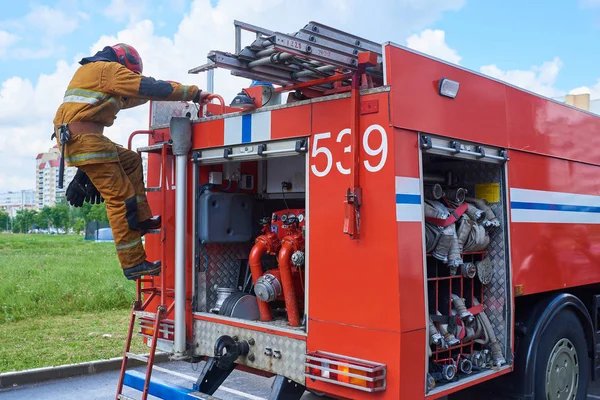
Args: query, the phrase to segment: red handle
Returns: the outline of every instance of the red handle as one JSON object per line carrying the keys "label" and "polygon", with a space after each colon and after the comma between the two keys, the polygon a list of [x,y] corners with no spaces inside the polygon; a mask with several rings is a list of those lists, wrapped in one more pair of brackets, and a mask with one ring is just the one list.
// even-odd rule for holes
{"label": "red handle", "polygon": [[136,130],[130,134],[128,141],[128,149],[131,150],[132,142],[133,138],[138,135],[143,134],[152,135],[154,131],[150,130]]}

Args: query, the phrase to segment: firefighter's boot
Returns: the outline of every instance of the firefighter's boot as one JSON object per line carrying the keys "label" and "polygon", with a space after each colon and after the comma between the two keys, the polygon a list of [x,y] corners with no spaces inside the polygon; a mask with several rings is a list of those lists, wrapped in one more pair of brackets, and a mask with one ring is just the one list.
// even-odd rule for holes
{"label": "firefighter's boot", "polygon": [[144,236],[149,230],[154,229],[159,229],[161,226],[161,216],[155,216],[151,218],[140,222],[138,224],[141,236]]}
{"label": "firefighter's boot", "polygon": [[128,280],[133,280],[138,279],[145,275],[159,276],[161,272],[161,261],[151,262],[145,260],[140,264],[130,268],[124,268],[123,272],[125,276]]}

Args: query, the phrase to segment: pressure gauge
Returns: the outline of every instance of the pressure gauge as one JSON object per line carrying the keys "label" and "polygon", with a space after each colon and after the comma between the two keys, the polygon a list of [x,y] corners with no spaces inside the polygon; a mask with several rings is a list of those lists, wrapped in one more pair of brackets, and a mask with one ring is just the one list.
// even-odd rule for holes
{"label": "pressure gauge", "polygon": [[295,220],[296,218],[295,214],[291,213],[288,216],[288,221],[291,220]]}
{"label": "pressure gauge", "polygon": [[304,215],[302,213],[298,215],[298,220],[301,224],[302,223],[304,219]]}
{"label": "pressure gauge", "polygon": [[288,219],[288,218],[287,214],[283,214],[282,213],[281,218],[282,223],[286,224]]}

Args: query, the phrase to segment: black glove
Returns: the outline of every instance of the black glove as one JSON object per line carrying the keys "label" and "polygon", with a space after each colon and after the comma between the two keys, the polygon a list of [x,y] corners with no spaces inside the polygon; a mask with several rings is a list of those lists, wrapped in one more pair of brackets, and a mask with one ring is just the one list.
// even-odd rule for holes
{"label": "black glove", "polygon": [[81,207],[85,199],[86,191],[86,185],[89,181],[91,183],[88,176],[82,171],[79,168],[73,179],[68,186],[66,193],[66,198],[69,203],[70,204],[75,207]]}
{"label": "black glove", "polygon": [[99,204],[105,200],[103,198],[95,186],[90,182],[90,183],[86,185],[85,190],[85,201],[90,203],[93,204]]}
{"label": "black glove", "polygon": [[70,204],[75,207],[81,207],[84,201],[93,204],[99,204],[104,201],[102,196],[86,174],[80,169],[78,169],[73,179],[69,185],[66,192],[66,197],[69,203]]}

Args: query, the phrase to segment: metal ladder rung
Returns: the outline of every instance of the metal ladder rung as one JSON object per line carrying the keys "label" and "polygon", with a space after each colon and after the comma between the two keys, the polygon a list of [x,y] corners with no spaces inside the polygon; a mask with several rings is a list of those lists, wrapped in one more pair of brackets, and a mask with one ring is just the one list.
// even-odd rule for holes
{"label": "metal ladder rung", "polygon": [[129,352],[127,352],[126,355],[129,358],[148,363],[148,358],[144,356],[137,354]]}
{"label": "metal ladder rung", "polygon": [[122,394],[119,394],[118,397],[118,399],[123,400],[137,400],[133,398]]}
{"label": "metal ladder rung", "polygon": [[147,318],[156,319],[157,315],[158,314],[150,312],[142,311],[134,311],[134,314],[139,317]]}
{"label": "metal ladder rung", "polygon": [[[152,335],[149,335],[138,332],[136,332],[137,335],[143,337],[148,338],[146,339],[151,339],[153,338]],[[170,340],[162,338],[162,337],[159,336],[156,338],[167,343],[174,344],[174,340]]]}
{"label": "metal ladder rung", "polygon": [[159,192],[163,189],[160,186],[158,187],[146,187],[146,192]]}
{"label": "metal ladder rung", "polygon": [[136,149],[139,152],[156,153],[160,152],[165,145],[170,145],[170,143],[166,142],[161,142],[153,145],[140,147]]}

